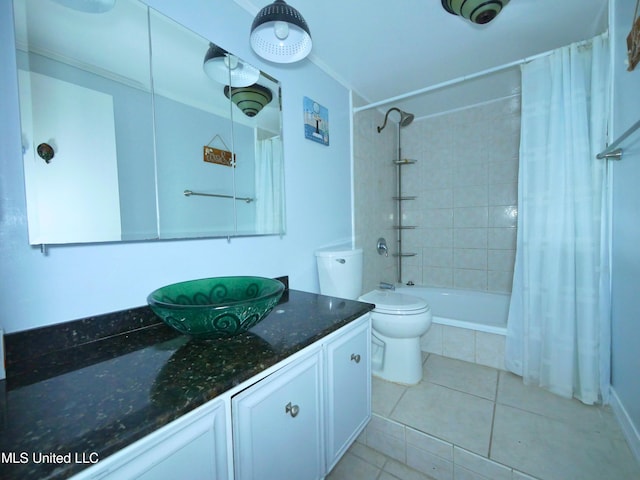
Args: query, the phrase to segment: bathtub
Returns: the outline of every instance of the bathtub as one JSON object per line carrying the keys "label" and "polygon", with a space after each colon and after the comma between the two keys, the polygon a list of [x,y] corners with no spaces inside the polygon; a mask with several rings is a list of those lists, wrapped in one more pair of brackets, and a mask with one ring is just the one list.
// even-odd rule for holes
{"label": "bathtub", "polygon": [[396,292],[402,293],[419,297],[425,300],[430,305],[434,324],[438,324],[505,336],[506,331],[510,294],[437,287],[411,286],[396,286]]}

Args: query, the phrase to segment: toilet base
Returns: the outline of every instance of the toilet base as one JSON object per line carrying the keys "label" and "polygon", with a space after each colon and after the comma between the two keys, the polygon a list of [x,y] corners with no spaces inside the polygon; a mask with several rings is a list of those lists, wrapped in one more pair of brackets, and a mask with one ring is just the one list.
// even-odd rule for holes
{"label": "toilet base", "polygon": [[407,385],[414,385],[420,382],[423,374],[422,367],[422,354],[420,344],[420,337],[404,338],[394,338],[386,337],[373,329],[372,334],[374,344],[378,341],[384,343],[383,352],[382,356],[376,361],[372,362],[372,374],[375,376],[384,380]]}

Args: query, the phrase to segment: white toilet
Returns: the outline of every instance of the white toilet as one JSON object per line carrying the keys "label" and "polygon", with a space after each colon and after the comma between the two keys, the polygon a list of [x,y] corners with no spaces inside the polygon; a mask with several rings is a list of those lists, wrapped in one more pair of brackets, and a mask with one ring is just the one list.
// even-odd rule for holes
{"label": "white toilet", "polygon": [[420,344],[420,337],[427,332],[432,322],[432,316],[429,305],[422,298],[386,290],[374,290],[359,297],[360,301],[377,305],[372,313],[372,371],[374,375],[389,381],[409,385],[418,383],[422,378],[422,356]]}
{"label": "white toilet", "polygon": [[420,345],[420,336],[427,332],[431,324],[432,317],[429,305],[422,299],[388,290],[375,290],[359,297],[362,287],[362,249],[355,249],[348,247],[335,247],[316,251],[320,288],[321,294],[350,299],[356,299],[376,306],[372,312],[372,371],[374,375],[389,381],[405,384],[416,384],[422,379],[422,357]]}

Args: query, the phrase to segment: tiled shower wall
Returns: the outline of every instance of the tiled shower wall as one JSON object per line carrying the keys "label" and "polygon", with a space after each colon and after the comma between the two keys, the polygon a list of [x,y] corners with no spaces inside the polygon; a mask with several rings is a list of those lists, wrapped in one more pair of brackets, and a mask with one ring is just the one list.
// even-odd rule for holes
{"label": "tiled shower wall", "polygon": [[[394,133],[398,129],[393,125],[378,135],[376,127],[383,123],[384,115],[374,108],[357,113],[354,118],[354,188],[355,216],[355,245],[363,249],[363,292],[372,291],[381,281],[396,282],[396,259],[391,256],[395,248],[395,234],[392,228],[394,216],[394,203],[392,198],[396,193],[396,185],[395,168],[391,160],[397,155],[397,147]],[[386,238],[390,252],[388,257],[378,254],[376,248],[377,240],[381,237]]]}
{"label": "tiled shower wall", "polygon": [[[517,177],[520,123],[520,96],[515,96],[436,116],[416,120],[401,131],[402,157],[417,160],[417,164],[402,166],[403,196],[417,196],[416,200],[403,202],[403,224],[417,226],[412,230],[403,230],[403,251],[417,254],[403,259],[403,282],[411,281],[418,284],[510,293],[515,253],[517,211]],[[375,252],[375,242],[380,235],[386,237],[392,252],[397,251],[396,232],[392,228],[396,211],[395,201],[390,199],[396,194],[396,168],[391,161],[397,156],[396,124],[379,134],[374,128],[383,118],[379,111],[367,110],[357,114],[355,120],[355,204],[356,244],[365,248],[364,289],[375,287],[380,280],[396,281],[395,259],[380,260]]]}

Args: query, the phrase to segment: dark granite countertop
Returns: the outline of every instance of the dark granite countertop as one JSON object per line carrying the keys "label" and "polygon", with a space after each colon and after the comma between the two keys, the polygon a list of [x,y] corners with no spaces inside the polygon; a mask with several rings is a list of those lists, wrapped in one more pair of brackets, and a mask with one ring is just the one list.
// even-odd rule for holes
{"label": "dark granite countertop", "polygon": [[[230,339],[199,341],[180,334],[160,322],[147,306],[5,336],[8,379],[0,382],[0,478],[8,480],[66,478],[91,465],[77,460],[103,459],[175,419],[247,380],[371,310],[373,305],[287,289],[280,303],[271,314],[249,332]],[[43,454],[70,455],[57,463],[43,461]]]}

